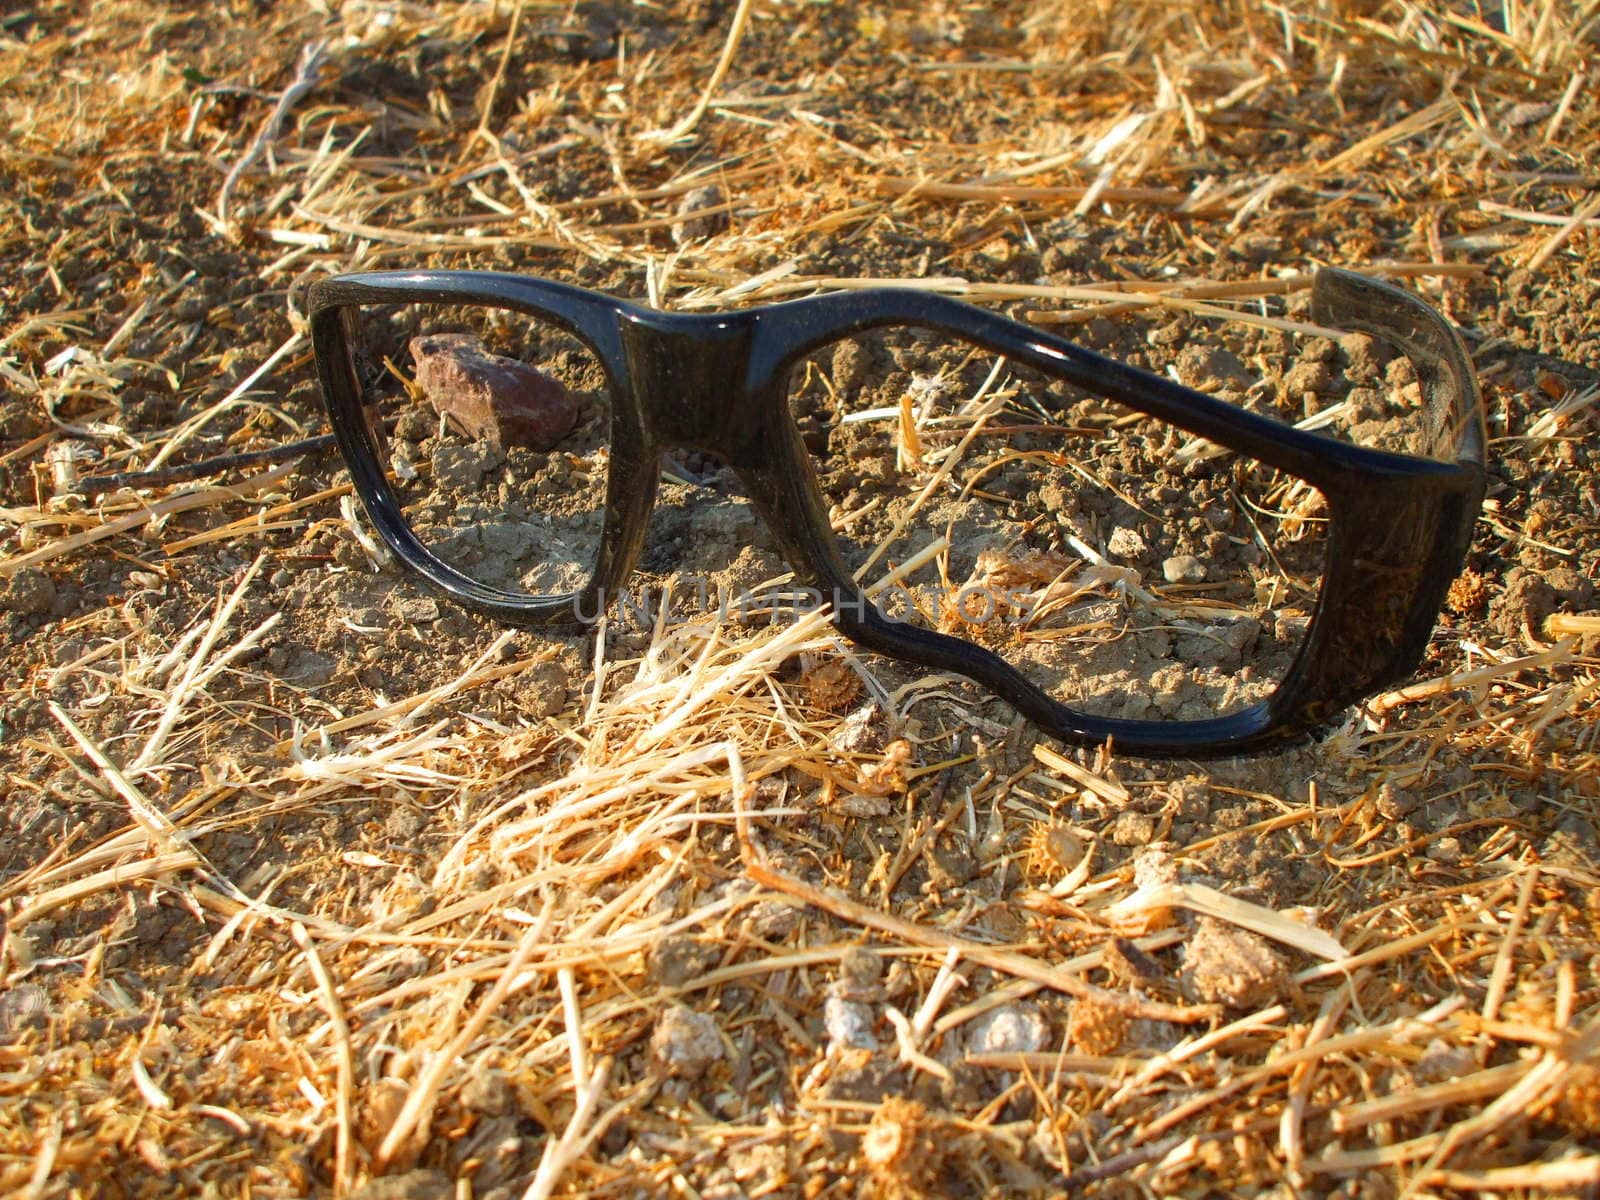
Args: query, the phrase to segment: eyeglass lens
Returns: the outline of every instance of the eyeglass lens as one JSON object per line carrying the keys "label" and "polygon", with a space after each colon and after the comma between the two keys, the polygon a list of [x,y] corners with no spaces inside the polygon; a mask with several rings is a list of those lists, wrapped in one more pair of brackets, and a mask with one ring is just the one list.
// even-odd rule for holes
{"label": "eyeglass lens", "polygon": [[797,363],[790,376],[789,403],[812,455],[834,529],[852,568],[868,586],[891,578],[874,599],[888,616],[987,645],[1056,699],[1087,715],[1144,720],[1198,720],[1234,712],[1269,696],[1285,674],[1308,629],[1323,570],[1326,526],[1321,494],[1307,484],[1246,458],[1195,442],[1184,432],[942,334],[892,327],[842,340]]}
{"label": "eyeglass lens", "polygon": [[412,532],[433,555],[473,581],[515,596],[548,596],[579,590],[588,578],[598,555],[609,464],[610,411],[605,372],[591,351],[577,338],[551,322],[523,313],[490,307],[416,304],[356,308],[346,322],[356,374],[387,475]]}

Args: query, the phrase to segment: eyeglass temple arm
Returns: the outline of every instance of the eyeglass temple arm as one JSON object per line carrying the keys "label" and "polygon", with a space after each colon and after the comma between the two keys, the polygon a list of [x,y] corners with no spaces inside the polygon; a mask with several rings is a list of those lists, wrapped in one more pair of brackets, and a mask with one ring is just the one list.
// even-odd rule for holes
{"label": "eyeglass temple arm", "polygon": [[1313,320],[1322,325],[1370,334],[1402,351],[1415,367],[1424,398],[1432,457],[1484,464],[1487,438],[1484,410],[1474,368],[1458,333],[1439,313],[1408,291],[1370,277],[1335,268],[1321,268],[1314,277],[1311,298]]}

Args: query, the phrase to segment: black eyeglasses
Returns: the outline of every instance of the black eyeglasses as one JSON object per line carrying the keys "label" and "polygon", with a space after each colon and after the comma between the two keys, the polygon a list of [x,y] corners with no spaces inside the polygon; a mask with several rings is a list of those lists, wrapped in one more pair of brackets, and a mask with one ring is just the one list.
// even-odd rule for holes
{"label": "black eyeglasses", "polygon": [[[1326,404],[1331,361],[1308,357],[1287,380],[1311,416],[1294,426],[943,295],[881,288],[710,315],[664,313],[556,282],[505,274],[440,271],[352,274],[318,282],[309,297],[317,366],[334,430],[360,498],[388,548],[426,583],[462,604],[511,622],[538,625],[598,612],[626,586],[653,521],[690,551],[756,540],[732,508],[687,480],[661,482],[663,457],[701,452],[731,467],[795,576],[847,637],[874,652],[978,681],[1056,738],[1144,755],[1220,755],[1263,750],[1295,739],[1416,668],[1449,584],[1462,566],[1484,490],[1485,418],[1471,365],[1453,328],[1412,294],[1363,276],[1326,268],[1314,280],[1311,311],[1318,324],[1372,335],[1346,342],[1348,395]],[[1263,408],[1272,389],[1248,380],[1238,359],[1198,345],[1176,356],[1179,377]],[[1409,360],[1416,386],[1384,365],[1388,346]]]}

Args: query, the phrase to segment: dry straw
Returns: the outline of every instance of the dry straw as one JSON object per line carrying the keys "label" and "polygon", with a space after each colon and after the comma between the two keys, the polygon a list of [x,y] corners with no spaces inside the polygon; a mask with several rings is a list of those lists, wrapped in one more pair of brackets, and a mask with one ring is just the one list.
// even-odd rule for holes
{"label": "dry straw", "polygon": [[[1050,747],[956,679],[900,676],[844,646],[819,617],[768,629],[709,614],[594,632],[565,704],[537,717],[518,705],[564,660],[559,643],[489,631],[463,637],[464,655],[381,693],[318,693],[277,674],[266,648],[316,628],[280,579],[375,570],[339,508],[349,489],[313,440],[295,462],[242,457],[319,435],[309,392],[299,277],[404,264],[512,266],[597,279],[691,311],[867,286],[917,286],[1012,309],[1074,337],[1136,323],[1159,370],[1168,329],[1242,346],[1263,373],[1295,338],[1323,336],[1303,305],[1312,270],[1325,261],[1406,280],[1473,331],[1507,305],[1543,303],[1595,275],[1595,5],[1045,5],[858,8],[741,2],[705,31],[675,17],[612,30],[598,9],[541,3],[360,3],[319,15],[140,17],[102,6],[59,28],[48,11],[0,23],[0,159],[31,197],[93,187],[111,212],[135,208],[126,173],[172,165],[203,232],[150,234],[178,257],[126,283],[131,301],[104,318],[95,277],[71,269],[111,233],[6,201],[4,250],[32,292],[0,313],[0,376],[36,423],[1,450],[0,580],[22,589],[38,570],[93,599],[6,650],[7,713],[36,712],[0,756],[8,811],[65,814],[11,857],[0,885],[0,1193],[351,1194],[377,1175],[436,1169],[459,1195],[1142,1194],[1572,1194],[1600,1183],[1594,819],[1600,764],[1600,618],[1573,587],[1541,608],[1459,585],[1421,677],[1346,715],[1318,748],[1255,765],[1142,764]],[[1539,365],[1475,337],[1497,446],[1522,464],[1497,480],[1476,553],[1484,561],[1593,569],[1593,502],[1574,487],[1600,384],[1577,363]],[[900,421],[903,464],[927,471],[926,501],[965,482],[965,455],[1001,407],[980,394],[943,458],[909,410]],[[227,252],[227,271],[291,314],[262,334],[218,292],[200,317],[175,315],[206,254]],[[159,615],[92,582],[123,561],[171,591]],[[673,242],[685,196],[711,183],[727,229]],[[130,384],[179,393],[179,414],[141,425],[125,408]],[[421,91],[394,95],[361,73],[411,63]],[[1112,573],[1104,546],[1077,538],[1074,554]],[[412,813],[423,834],[382,833],[389,815]],[[863,1010],[876,1051],[848,1031]],[[1196,470],[1212,449],[1174,446]]]}

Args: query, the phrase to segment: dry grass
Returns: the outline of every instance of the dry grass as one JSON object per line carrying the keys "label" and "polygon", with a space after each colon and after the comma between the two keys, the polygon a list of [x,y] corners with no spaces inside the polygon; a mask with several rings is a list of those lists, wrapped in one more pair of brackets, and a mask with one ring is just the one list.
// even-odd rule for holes
{"label": "dry grass", "polygon": [[[1600,1186],[1600,864],[1592,838],[1600,789],[1600,668],[1594,612],[1500,612],[1503,579],[1460,587],[1424,678],[1348,714],[1318,747],[1258,764],[1156,764],[1062,753],[974,710],[975,693],[933,676],[894,689],[815,618],[766,629],[696,614],[627,636],[602,623],[566,704],[532,717],[515,704],[556,655],[539,637],[475,633],[460,667],[360,705],[331,704],[260,665],[280,631],[273,572],[368,571],[369,544],[325,458],[84,495],[83,475],[151,471],[318,434],[315,407],[283,385],[308,359],[297,296],[306,277],[360,267],[473,264],[615,281],[674,309],[742,304],[885,280],[933,287],[1063,326],[1150,318],[1308,334],[1301,294],[1322,261],[1406,278],[1476,336],[1503,473],[1475,551],[1479,570],[1572,568],[1593,582],[1598,528],[1592,461],[1595,319],[1550,301],[1595,278],[1600,8],[1588,3],[953,6],[689,5],[618,41],[603,12],[550,3],[349,3],[260,19],[167,13],[128,3],[39,6],[0,25],[0,161],[17,186],[0,237],[18,279],[0,299],[0,376],[43,428],[3,443],[0,579],[40,568],[87,599],[7,650],[6,803],[59,803],[67,826],[13,849],[1,887],[0,1188],[8,1194],[350,1194],[375,1176],[421,1170],[414,1195],[1241,1194],[1585,1194]],[[1093,285],[1035,281],[1065,228],[1104,249]],[[709,181],[725,190],[728,231],[676,245],[681,197]],[[104,583],[106,563],[156,574],[184,601],[176,622]],[[1023,1051],[977,1037],[996,1011],[1040,1020],[1044,1042]],[[1195,993],[1201,936],[1239,947],[1238,975]],[[877,1050],[827,1037],[846,1005],[863,1007]],[[128,391],[176,393],[167,419],[134,421]],[[238,277],[184,313],[215,252]],[[383,824],[389,813],[424,813],[425,851]],[[862,733],[854,684],[843,661],[884,708]],[[98,197],[82,225],[59,216],[75,189]],[[176,257],[132,245],[165,220]],[[1165,852],[1130,856],[1122,830],[1137,826]],[[305,551],[324,534],[342,547],[331,563]]]}

